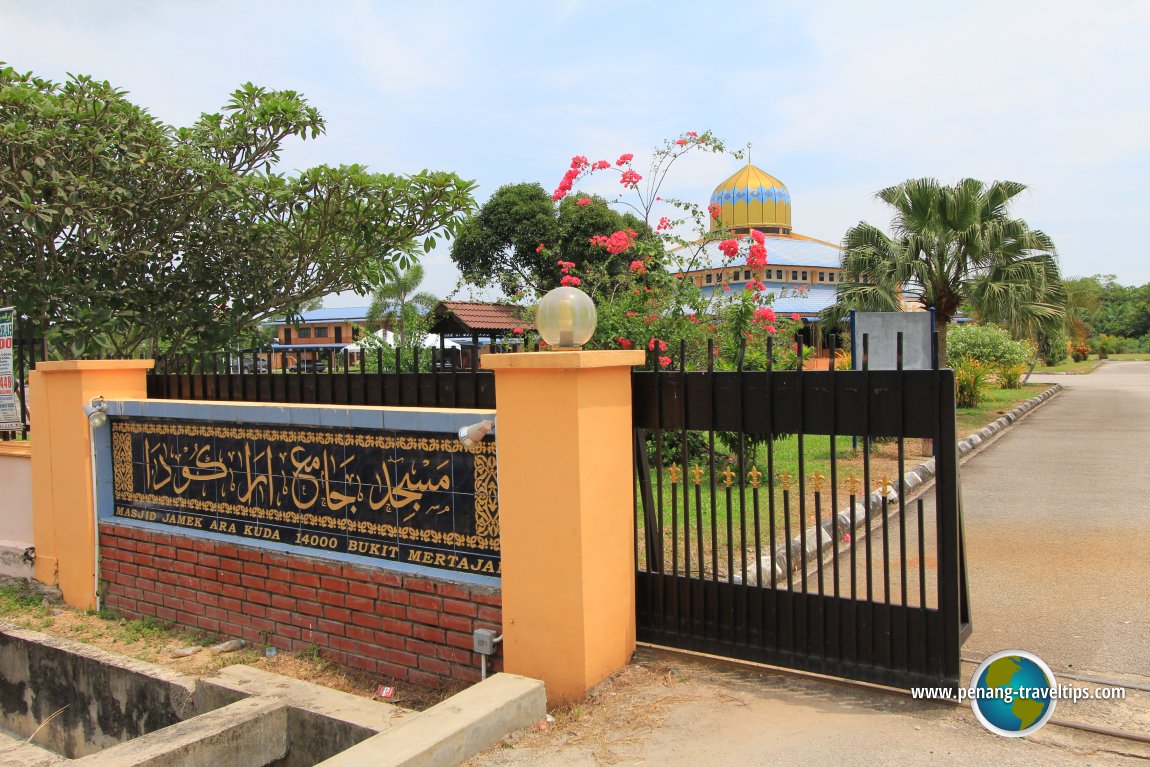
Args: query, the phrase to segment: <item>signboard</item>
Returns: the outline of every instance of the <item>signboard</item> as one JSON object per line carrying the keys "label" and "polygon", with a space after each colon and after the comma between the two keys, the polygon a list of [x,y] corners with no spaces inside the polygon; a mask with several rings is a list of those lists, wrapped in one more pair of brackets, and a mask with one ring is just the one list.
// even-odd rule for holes
{"label": "signboard", "polygon": [[15,310],[11,307],[0,308],[0,431],[19,431],[23,429],[21,414],[21,404],[17,397],[15,383],[13,357],[13,349],[15,318]]}
{"label": "signboard", "polygon": [[500,574],[495,442],[491,436],[468,450],[453,433],[286,426],[129,418],[112,418],[114,516],[163,527],[223,534],[300,547],[490,576]]}
{"label": "signboard", "polygon": [[897,370],[897,336],[901,331],[903,338],[903,370],[928,370],[933,368],[934,350],[933,344],[934,314],[932,310],[919,312],[851,312],[851,325],[852,365],[855,370],[861,370],[863,359],[863,337],[867,335],[868,370]]}

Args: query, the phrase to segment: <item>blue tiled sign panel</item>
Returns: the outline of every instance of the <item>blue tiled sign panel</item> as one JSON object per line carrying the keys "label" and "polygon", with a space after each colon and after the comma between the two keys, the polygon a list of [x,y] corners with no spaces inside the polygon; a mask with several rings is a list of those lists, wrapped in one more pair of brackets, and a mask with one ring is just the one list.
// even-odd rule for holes
{"label": "blue tiled sign panel", "polygon": [[112,418],[113,516],[160,527],[234,536],[335,554],[347,554],[495,577],[500,572],[495,443],[492,437],[469,450],[451,433],[252,424],[121,417]]}

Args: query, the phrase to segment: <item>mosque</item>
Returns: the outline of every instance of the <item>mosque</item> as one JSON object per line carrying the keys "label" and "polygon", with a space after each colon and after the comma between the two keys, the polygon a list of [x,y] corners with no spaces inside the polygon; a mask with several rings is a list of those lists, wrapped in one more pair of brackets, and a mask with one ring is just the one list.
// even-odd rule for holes
{"label": "mosque", "polygon": [[[705,244],[693,258],[699,265],[684,272],[707,296],[729,284],[732,291],[742,289],[749,280],[761,280],[776,297],[771,305],[777,313],[798,313],[806,323],[816,322],[822,310],[835,303],[836,286],[841,279],[841,248],[834,244],[794,232],[792,228],[792,201],[787,188],[781,181],[749,163],[716,187],[709,203],[719,206],[720,215],[711,221],[711,232],[729,232],[746,236],[753,228],[766,235],[767,267],[755,269],[744,265],[731,264],[719,250],[717,240]],[[693,245],[679,249],[693,251],[699,246]]]}

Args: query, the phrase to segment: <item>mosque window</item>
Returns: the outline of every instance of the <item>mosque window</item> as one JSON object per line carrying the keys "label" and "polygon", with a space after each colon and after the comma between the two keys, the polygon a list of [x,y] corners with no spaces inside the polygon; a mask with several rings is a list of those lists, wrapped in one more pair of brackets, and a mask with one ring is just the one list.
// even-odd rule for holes
{"label": "mosque window", "polygon": [[808,272],[804,270],[804,271],[801,272],[801,280],[805,282],[806,281],[808,280]]}
{"label": "mosque window", "polygon": [[835,273],[831,271],[828,275],[829,279],[828,281],[830,282],[834,282],[835,280]]}
{"label": "mosque window", "polygon": [[705,282],[710,285],[713,281],[713,277],[710,273],[705,276]]}
{"label": "mosque window", "polygon": [[731,280],[734,281],[738,281],[739,279],[739,272],[736,270],[731,272]]}
{"label": "mosque window", "polygon": [[791,279],[792,281],[796,281],[799,279],[798,274],[798,270],[792,270],[791,273]]}
{"label": "mosque window", "polygon": [[819,282],[825,282],[825,272],[820,271],[819,274]]}
{"label": "mosque window", "polygon": [[750,280],[751,278],[751,271],[749,270],[744,270],[744,279],[746,280]]}
{"label": "mosque window", "polygon": [[776,270],[775,271],[775,278],[778,280],[783,280],[783,270],[779,269],[778,269]]}

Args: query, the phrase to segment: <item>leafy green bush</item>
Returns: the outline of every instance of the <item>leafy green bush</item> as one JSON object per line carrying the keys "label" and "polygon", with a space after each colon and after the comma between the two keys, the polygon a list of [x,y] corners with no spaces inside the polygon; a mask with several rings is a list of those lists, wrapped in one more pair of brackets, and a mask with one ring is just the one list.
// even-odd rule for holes
{"label": "leafy green bush", "polygon": [[1016,366],[1005,366],[998,369],[997,376],[1000,388],[1005,389],[1018,389],[1022,388],[1022,376],[1027,370],[1026,365],[1018,365]]}
{"label": "leafy green bush", "polygon": [[992,368],[989,364],[967,357],[956,361],[953,365],[956,378],[956,392],[957,406],[961,408],[973,408],[979,405],[990,383]]}
{"label": "leafy green bush", "polygon": [[1014,341],[1005,330],[993,325],[978,325],[969,323],[952,327],[948,331],[946,340],[948,365],[957,369],[962,360],[969,359],[997,368],[1010,367],[1027,364],[1034,356],[1034,348],[1028,341]]}
{"label": "leafy green bush", "polygon": [[1044,364],[1048,366],[1058,365],[1068,357],[1070,344],[1065,332],[1061,327],[1055,330],[1039,332],[1037,354]]}

